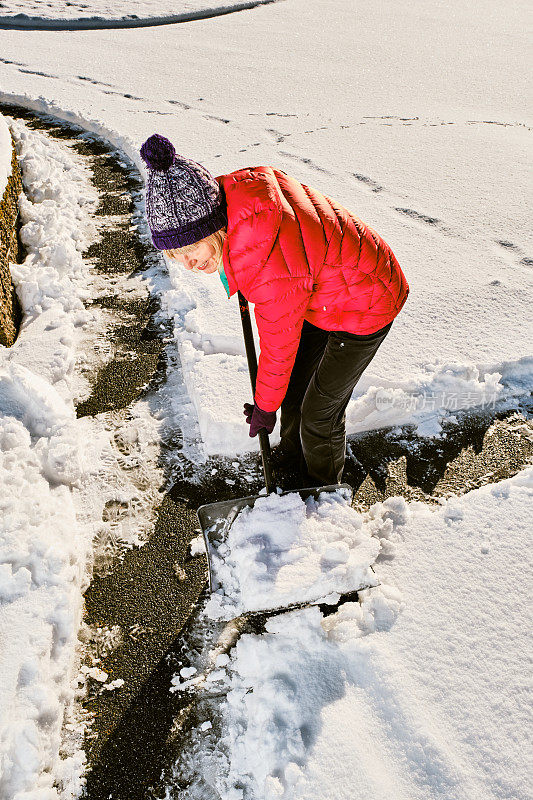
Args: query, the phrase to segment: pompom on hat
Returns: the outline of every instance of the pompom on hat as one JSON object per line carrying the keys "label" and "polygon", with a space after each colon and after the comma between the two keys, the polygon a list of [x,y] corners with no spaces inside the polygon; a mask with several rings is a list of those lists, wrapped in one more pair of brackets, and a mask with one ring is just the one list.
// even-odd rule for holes
{"label": "pompom on hat", "polygon": [[227,220],[224,195],[217,181],[203,166],[176,153],[174,146],[169,140],[158,134],[154,134],[145,141],[141,148],[140,153],[147,166],[148,176],[146,187],[146,211],[154,245],[159,250],[179,248],[196,242],[226,226]]}
{"label": "pompom on hat", "polygon": [[158,134],[153,134],[142,146],[140,152],[142,158],[149,169],[165,171],[171,167],[175,160],[176,152],[172,143],[164,137]]}

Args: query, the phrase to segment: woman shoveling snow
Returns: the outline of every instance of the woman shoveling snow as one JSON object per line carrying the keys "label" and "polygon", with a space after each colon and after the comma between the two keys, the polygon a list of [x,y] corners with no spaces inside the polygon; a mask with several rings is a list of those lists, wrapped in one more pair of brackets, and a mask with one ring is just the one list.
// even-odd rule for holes
{"label": "woman shoveling snow", "polygon": [[301,463],[305,485],[340,483],[345,459],[345,410],[355,385],[381,345],[408,296],[408,283],[389,245],[342,205],[275,168],[264,166],[246,168],[214,178],[203,166],[178,154],[169,140],[155,133],[143,145],[140,153],[148,168],[146,196],[147,215],[155,247],[193,271],[219,275],[229,297],[238,291],[253,304],[261,345],[254,403],[243,405],[252,438],[263,428],[272,433],[276,420],[276,412],[281,406],[281,438],[278,461]]}

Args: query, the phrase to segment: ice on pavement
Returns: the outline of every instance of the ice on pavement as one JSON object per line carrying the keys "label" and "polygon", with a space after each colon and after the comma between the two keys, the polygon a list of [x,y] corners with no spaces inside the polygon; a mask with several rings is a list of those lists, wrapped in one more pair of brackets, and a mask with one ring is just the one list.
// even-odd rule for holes
{"label": "ice on pavement", "polygon": [[[317,606],[270,617],[262,634],[244,634],[231,651],[224,681],[218,683],[223,699],[214,711],[214,731],[199,729],[181,769],[191,784],[179,794],[180,800],[219,796],[227,800],[370,800],[528,800],[530,785],[530,760],[524,749],[529,725],[531,691],[526,679],[532,654],[528,609],[531,581],[531,505],[533,497],[533,466],[512,478],[442,502],[438,507],[414,501],[390,515],[390,538],[396,539],[395,557],[377,560],[376,571],[382,585],[361,592],[359,603],[346,603],[326,617]],[[384,518],[383,503],[375,505],[368,514],[376,520]]]}
{"label": "ice on pavement", "polygon": [[232,524],[224,541],[216,543],[211,553],[211,562],[216,588],[207,604],[206,613],[213,618],[231,619],[245,612],[270,610],[328,598],[335,600],[342,594],[376,584],[376,577],[370,568],[382,548],[381,540],[386,541],[392,525],[391,518],[403,514],[405,505],[401,499],[390,500],[383,504],[381,516],[374,517],[357,513],[350,505],[350,498],[344,489],[336,492],[322,492],[316,501],[312,496],[304,502],[296,492],[279,496],[274,494],[257,499],[252,508],[244,508]]}

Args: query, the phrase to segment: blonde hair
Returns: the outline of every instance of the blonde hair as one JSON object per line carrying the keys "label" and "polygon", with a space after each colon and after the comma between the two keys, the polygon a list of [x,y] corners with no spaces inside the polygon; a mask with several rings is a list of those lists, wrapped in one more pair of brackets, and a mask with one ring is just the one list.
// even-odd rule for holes
{"label": "blonde hair", "polygon": [[223,246],[227,231],[223,228],[192,244],[184,246],[180,248],[175,248],[164,251],[167,256],[173,259],[179,260],[180,255],[187,253],[195,249],[200,242],[201,241],[212,245],[215,249],[215,256],[218,262],[222,255]]}

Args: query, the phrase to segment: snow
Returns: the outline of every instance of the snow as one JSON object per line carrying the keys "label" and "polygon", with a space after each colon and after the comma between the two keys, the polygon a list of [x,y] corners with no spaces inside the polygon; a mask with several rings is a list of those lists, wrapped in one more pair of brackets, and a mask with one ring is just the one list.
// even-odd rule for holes
{"label": "snow", "polygon": [[27,255],[22,264],[11,264],[11,273],[24,314],[19,339],[2,357],[23,365],[46,380],[66,399],[71,398],[75,353],[84,328],[94,317],[85,309],[83,301],[88,297],[88,267],[80,255],[97,236],[89,215],[95,206],[96,196],[84,168],[58,144],[14,121],[12,125],[26,193],[20,197],[21,236]]}
{"label": "snow", "polygon": [[91,534],[79,527],[71,487],[79,486],[87,469],[71,396],[76,345],[81,327],[91,319],[82,302],[87,282],[87,267],[83,265],[80,252],[95,234],[88,215],[96,200],[85,173],[63,149],[17,123],[11,123],[28,197],[20,197],[21,235],[29,253],[21,265],[12,265],[13,277],[24,314],[20,334],[12,348],[0,348],[0,674],[0,795],[7,798],[29,796],[50,800],[60,795],[54,786],[76,780],[82,766],[78,756],[59,760],[64,712],[72,704],[76,646],[82,606],[81,591],[91,550]]}
{"label": "snow", "polygon": [[381,550],[380,538],[390,548],[388,537],[392,527],[392,519],[404,512],[403,500],[395,498],[384,503],[379,521],[373,516],[363,517],[351,507],[349,494],[339,490],[331,493],[322,492],[316,501],[312,496],[304,501],[297,492],[279,496],[275,494],[257,499],[253,507],[244,507],[221,542],[214,542],[210,554],[215,590],[206,606],[206,614],[215,619],[230,619],[247,612],[269,611],[327,598],[337,602],[339,595],[377,584],[370,568]]}
{"label": "snow", "polygon": [[[0,98],[59,116],[107,138],[143,169],[137,150],[154,131],[169,137],[180,151],[219,175],[247,166],[271,164],[340,201],[383,235],[395,252],[411,286],[410,298],[357,388],[347,412],[348,432],[412,421],[422,435],[439,435],[442,416],[463,408],[512,403],[531,387],[531,227],[527,211],[530,120],[525,5],[483,0],[476,4],[414,0],[407,5],[387,0],[287,0],[240,13],[176,25],[118,30],[2,30]],[[201,731],[204,780],[216,780],[224,800],[279,798],[301,800],[526,798],[527,630],[525,616],[531,470],[500,485],[481,489],[434,509],[411,503],[404,519],[392,519],[375,568],[382,584],[325,618],[316,607],[269,620],[264,636],[243,635],[228,663],[218,663],[210,678],[213,689],[230,691],[221,712],[226,734],[217,747],[218,723]],[[84,475],[79,440],[94,448],[94,427],[74,426],[72,399],[79,336],[92,321],[83,306],[87,277],[78,255],[92,235],[86,214],[93,200],[80,165],[20,127],[20,148],[35,196],[22,206],[30,261],[13,269],[26,316],[15,347],[0,353],[2,518],[18,528],[1,532],[0,617],[0,793],[8,797],[24,792],[48,800],[61,792],[61,775],[76,780],[81,761],[57,762],[59,721],[68,701],[86,541],[93,531],[76,521],[70,488]],[[228,300],[218,279],[192,275],[173,264],[166,275],[152,275],[152,285],[174,322],[164,424],[185,431],[184,451],[200,460],[210,453],[235,454],[251,447],[241,405],[250,398],[236,299]],[[6,3],[2,13],[56,17],[65,12],[64,4]],[[71,8],[73,16],[116,13],[110,2]],[[377,528],[386,515],[381,505],[372,511]],[[168,5],[159,0],[156,13],[180,13]],[[144,432],[148,413],[131,423]]]}
{"label": "snow", "polygon": [[[526,678],[532,653],[528,622],[531,564],[530,532],[533,466],[513,478],[431,507],[420,502],[406,503],[406,513],[390,516],[395,552],[375,565],[382,586],[362,591],[359,603],[346,603],[326,618],[316,606],[269,618],[264,635],[244,634],[231,652],[224,685],[228,692],[216,714],[222,716],[222,731],[209,738],[202,728],[194,752],[196,780],[184,798],[204,797],[199,786],[213,785],[225,800],[367,800],[480,800],[488,798],[527,800],[531,762],[525,744],[530,723],[530,688]],[[377,520],[383,512],[383,503],[370,510]]]}
{"label": "snow", "polygon": [[[291,0],[213,19],[111,34],[101,31],[4,31],[0,82],[5,100],[11,96],[32,107],[53,112],[106,136],[142,166],[137,149],[155,130],[169,137],[180,151],[201,162],[216,176],[249,165],[272,164],[340,201],[378,231],[393,248],[412,288],[409,299],[357,388],[347,414],[348,433],[411,422],[425,435],[439,435],[442,418],[456,409],[513,402],[531,383],[531,231],[526,211],[529,120],[524,64],[527,57],[523,8],[518,3],[504,10],[496,0],[484,0],[476,10],[459,2],[445,5],[417,0],[405,8],[388,0],[358,2]],[[205,453],[237,454],[254,447],[242,415],[242,404],[250,398],[236,299],[228,300],[218,278],[187,274],[174,264],[167,283],[155,287],[175,319],[175,339]],[[380,391],[394,401],[382,405]],[[21,41],[29,43],[22,56]]]}
{"label": "snow", "polygon": [[204,554],[206,553],[205,541],[202,535],[200,534],[191,541],[189,545],[190,553],[193,557],[197,555]]}
{"label": "snow", "polygon": [[[183,370],[183,377],[188,393],[196,408],[201,437],[206,452],[228,455],[257,449],[257,445],[248,435],[248,426],[243,424],[242,407],[244,400],[251,401],[252,395],[240,316],[233,303],[229,304],[226,292],[219,280],[209,280],[210,276],[188,273],[176,260],[166,259],[171,287],[162,293],[162,305],[169,318],[174,321],[174,333]],[[251,315],[257,353],[259,348],[255,318]],[[274,444],[279,438],[278,425],[271,439]]]}
{"label": "snow", "polygon": [[393,383],[385,380],[378,387],[373,376],[364,373],[347,411],[347,431],[354,433],[389,426],[405,424],[416,424],[418,436],[438,436],[441,432],[441,423],[448,413],[475,407],[481,409],[494,409],[503,401],[509,402],[529,394],[533,369],[533,357],[525,356],[514,361],[478,366],[467,362],[436,365],[426,365],[416,374],[411,375],[407,380],[398,380]]}
{"label": "snow", "polygon": [[78,528],[70,487],[80,476],[79,447],[73,411],[45,381],[21,366],[13,364],[0,371],[0,480],[0,629],[0,671],[3,677],[0,687],[0,795],[11,798],[26,790],[50,788],[62,772],[57,762],[64,708],[72,699],[71,683],[75,648],[81,612],[81,586],[91,543]]}
{"label": "snow", "polygon": [[126,682],[122,679],[116,679],[108,683],[104,683],[102,687],[104,690],[111,691],[122,688]]}
{"label": "snow", "polygon": [[149,24],[164,24],[210,17],[214,15],[251,8],[262,3],[274,2],[277,0],[206,0],[183,0],[177,5],[169,0],[130,0],[126,11],[123,4],[112,0],[92,0],[88,3],[71,1],[66,4],[61,0],[6,0],[2,5],[1,24],[34,28],[60,29],[66,25],[83,28],[89,27],[117,27],[137,27]]}
{"label": "snow", "polygon": [[5,118],[0,113],[0,201],[3,196],[9,178],[11,174],[12,150],[12,142],[10,132]]}

